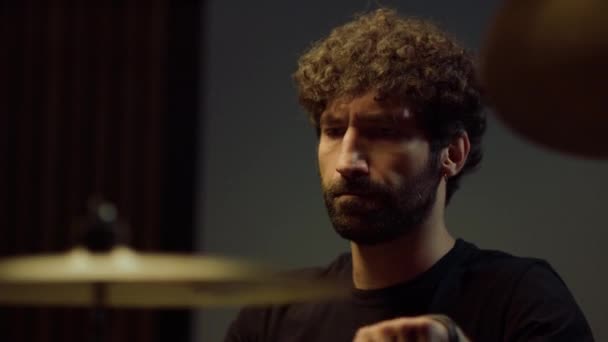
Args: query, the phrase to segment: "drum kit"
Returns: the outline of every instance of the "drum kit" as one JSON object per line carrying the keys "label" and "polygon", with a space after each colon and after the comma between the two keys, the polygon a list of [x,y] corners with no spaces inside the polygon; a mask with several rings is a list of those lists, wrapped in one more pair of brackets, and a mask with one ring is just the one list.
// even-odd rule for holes
{"label": "drum kit", "polygon": [[[481,52],[480,77],[490,104],[498,118],[524,138],[557,151],[581,158],[594,159],[608,159],[606,102],[608,97],[608,23],[605,18],[608,8],[606,0],[506,0],[488,30]],[[99,240],[85,243],[89,248],[79,246],[63,254],[11,257],[0,260],[0,304],[10,305],[61,306],[86,306],[102,310],[107,307],[184,308],[233,305],[274,304],[334,297],[344,294],[344,284],[336,280],[322,280],[279,273],[269,268],[252,263],[217,257],[137,252],[123,245],[107,245],[99,250]],[[117,223],[110,207],[105,203],[105,208],[98,208],[93,230]],[[101,236],[93,231],[90,236]]]}
{"label": "drum kit", "polygon": [[141,253],[129,248],[120,238],[125,235],[126,225],[118,220],[116,209],[111,203],[92,200],[89,204],[89,215],[82,220],[80,241],[76,247],[64,253],[19,257],[11,257],[0,260],[0,304],[18,305],[67,306],[164,308],[187,308],[234,305],[275,304],[319,298],[340,296],[341,281],[314,279],[314,277],[297,275],[292,272],[281,272],[266,266],[232,258],[163,253]]}
{"label": "drum kit", "polygon": [[123,244],[127,226],[118,220],[116,209],[111,203],[92,200],[89,204],[89,215],[83,219],[75,220],[82,222],[80,244],[65,253],[11,257],[0,259],[0,305],[47,307],[85,307],[91,309],[92,340],[99,342],[104,341],[107,334],[106,313],[110,308],[172,309],[228,306],[280,304],[327,298],[339,298],[345,294],[350,285],[339,279],[320,279],[313,275],[282,272],[267,266],[232,258],[171,253],[144,253],[136,251]]}
{"label": "drum kit", "polygon": [[605,17],[608,12],[608,2],[604,0],[509,0],[504,2],[489,28],[481,53],[480,75],[489,102],[498,118],[514,131],[530,141],[559,152],[579,158],[602,160],[608,159],[608,144],[605,135],[608,130],[608,117],[605,104],[608,97],[608,22]]}
{"label": "drum kit", "polygon": [[188,308],[218,306],[234,306],[246,304],[273,304],[327,297],[334,297],[340,295],[338,283],[282,273],[251,263],[234,259],[204,256],[152,253],[139,253],[125,246],[117,246],[106,252],[98,253],[79,246],[65,253],[59,254],[6,258],[0,262],[0,303],[9,305],[64,306],[164,308]]}

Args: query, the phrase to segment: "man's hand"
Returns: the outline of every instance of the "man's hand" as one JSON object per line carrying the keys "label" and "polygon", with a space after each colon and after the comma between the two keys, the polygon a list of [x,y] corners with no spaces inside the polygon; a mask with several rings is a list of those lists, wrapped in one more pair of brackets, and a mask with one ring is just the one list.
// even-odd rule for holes
{"label": "man's hand", "polygon": [[[426,316],[408,317],[399,318],[380,322],[372,325],[360,328],[355,335],[354,342],[386,342],[384,341],[407,342],[414,341],[418,342],[422,341],[427,342],[452,342],[449,338],[448,326],[444,322],[450,319],[445,316],[431,315]],[[454,324],[458,337],[457,342],[470,342],[458,327]]]}

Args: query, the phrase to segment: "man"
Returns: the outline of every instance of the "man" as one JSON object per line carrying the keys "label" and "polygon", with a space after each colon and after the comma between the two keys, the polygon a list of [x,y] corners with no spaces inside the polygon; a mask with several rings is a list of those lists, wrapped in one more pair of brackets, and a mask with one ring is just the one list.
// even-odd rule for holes
{"label": "man", "polygon": [[317,43],[300,58],[295,77],[301,103],[308,112],[319,137],[318,162],[325,203],[336,233],[351,242],[351,253],[342,255],[325,269],[315,271],[319,277],[340,277],[353,280],[347,298],[311,303],[303,303],[267,308],[248,308],[243,310],[230,328],[226,341],[581,341],[593,341],[589,326],[565,284],[546,262],[537,259],[517,258],[501,252],[481,250],[469,243],[451,236],[444,221],[444,210],[458,186],[461,176],[475,168],[481,160],[481,143],[485,122],[473,64],[466,52],[435,26],[425,21],[399,17],[393,10],[379,9],[336,29],[324,40]]}

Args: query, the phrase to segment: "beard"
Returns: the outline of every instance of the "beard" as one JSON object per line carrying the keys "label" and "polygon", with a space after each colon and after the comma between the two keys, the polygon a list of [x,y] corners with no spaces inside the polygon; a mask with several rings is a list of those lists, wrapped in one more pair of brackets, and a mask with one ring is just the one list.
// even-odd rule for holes
{"label": "beard", "polygon": [[[412,177],[396,188],[372,182],[368,177],[362,177],[351,179],[340,178],[341,180],[322,189],[324,200],[330,219],[336,232],[343,238],[362,245],[375,245],[394,240],[415,230],[427,219],[436,200],[436,193],[441,178],[441,174],[436,157],[432,155],[425,168],[418,174]],[[357,194],[357,196],[350,195],[342,196],[342,194]]]}

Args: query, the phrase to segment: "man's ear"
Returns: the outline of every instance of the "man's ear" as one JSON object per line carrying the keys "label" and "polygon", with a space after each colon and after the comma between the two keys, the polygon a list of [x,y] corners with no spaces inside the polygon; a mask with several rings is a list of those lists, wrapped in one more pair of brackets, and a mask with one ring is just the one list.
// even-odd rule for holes
{"label": "man's ear", "polygon": [[470,150],[470,141],[466,131],[462,131],[451,141],[449,145],[442,149],[441,156],[441,167],[443,174],[448,177],[452,177],[456,175],[461,171],[465,164]]}

